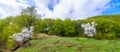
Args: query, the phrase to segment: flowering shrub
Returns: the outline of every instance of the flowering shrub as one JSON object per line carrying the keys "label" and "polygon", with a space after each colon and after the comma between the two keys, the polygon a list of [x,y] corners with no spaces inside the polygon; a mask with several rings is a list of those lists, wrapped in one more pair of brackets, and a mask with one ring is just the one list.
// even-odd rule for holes
{"label": "flowering shrub", "polygon": [[91,22],[91,25],[90,23],[84,24],[81,25],[82,29],[83,27],[84,33],[84,34],[90,37],[94,36],[96,34],[96,30],[95,26],[98,25],[94,23],[96,22]]}
{"label": "flowering shrub", "polygon": [[14,40],[18,42],[22,42],[24,39],[24,35],[23,37],[22,33],[17,33],[16,35],[16,33],[12,36]]}
{"label": "flowering shrub", "polygon": [[16,33],[12,36],[15,41],[18,42],[22,42],[26,40],[27,38],[29,40],[32,36],[34,28],[32,25],[30,28],[30,31],[28,28],[24,28],[21,33]]}

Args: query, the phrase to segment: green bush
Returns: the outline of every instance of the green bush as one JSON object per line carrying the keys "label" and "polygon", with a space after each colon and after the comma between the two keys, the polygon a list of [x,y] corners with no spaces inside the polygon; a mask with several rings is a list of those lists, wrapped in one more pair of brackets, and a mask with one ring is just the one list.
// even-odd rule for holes
{"label": "green bush", "polygon": [[53,29],[55,33],[53,33],[59,36],[64,36],[62,35],[63,33],[63,21],[60,19],[56,19],[53,23]]}
{"label": "green bush", "polygon": [[63,28],[64,36],[74,36],[75,34],[75,24],[72,20],[68,19],[64,20],[63,24]]}
{"label": "green bush", "polygon": [[11,51],[16,47],[17,43],[12,39],[8,39],[6,42],[6,46],[5,44],[4,49],[6,49],[10,51]]}

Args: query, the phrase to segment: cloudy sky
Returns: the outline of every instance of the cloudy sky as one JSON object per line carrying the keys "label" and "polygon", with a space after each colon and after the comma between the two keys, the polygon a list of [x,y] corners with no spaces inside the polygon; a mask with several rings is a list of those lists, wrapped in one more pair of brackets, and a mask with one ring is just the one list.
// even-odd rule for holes
{"label": "cloudy sky", "polygon": [[67,18],[76,19],[82,19],[93,16],[100,15],[104,15],[108,14],[106,15],[116,14],[120,14],[120,0],[0,0],[0,18],[5,18],[7,16],[14,16],[19,14],[21,10],[29,6],[31,6],[35,7],[35,10],[36,8],[38,14],[41,14],[43,18],[59,18],[63,19]]}

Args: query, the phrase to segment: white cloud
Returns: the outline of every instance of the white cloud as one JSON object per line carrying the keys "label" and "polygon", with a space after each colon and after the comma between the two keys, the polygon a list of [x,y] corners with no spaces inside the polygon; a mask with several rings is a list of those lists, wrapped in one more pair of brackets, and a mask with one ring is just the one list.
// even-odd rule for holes
{"label": "white cloud", "polygon": [[28,5],[23,4],[19,3],[18,3],[14,0],[4,0],[0,1],[0,15],[4,15],[0,17],[0,18],[4,18],[4,17],[12,15],[13,16],[14,16],[20,13],[22,7],[23,8],[24,8],[28,6]]}
{"label": "white cloud", "polygon": [[[104,10],[107,10],[105,9],[111,7],[108,5],[111,0],[59,0],[59,2],[58,4],[57,2],[58,0],[34,0],[35,3],[34,3],[36,6],[36,8],[39,14],[43,14],[42,15],[45,19],[46,17],[53,18],[58,18],[56,17],[63,19],[67,18],[65,17],[70,17],[72,19],[83,19],[88,17],[97,15],[101,14]],[[21,0],[19,1],[23,3],[19,3],[14,0],[3,0],[1,1],[0,2],[0,15],[7,16],[9,15],[7,14],[12,15],[14,15],[19,13],[20,11],[19,7],[20,8],[25,8],[25,7],[30,5],[26,4],[25,3],[30,0]],[[48,9],[48,5],[52,2],[52,3],[56,3],[54,5],[54,9],[53,7],[54,10],[52,11]],[[8,5],[5,7],[10,9],[5,9],[1,7],[1,4]],[[13,11],[12,13],[8,11]],[[10,7],[12,8],[9,8]]]}
{"label": "white cloud", "polygon": [[43,17],[50,17],[50,18],[54,17],[58,17],[64,19],[67,17],[69,17],[73,19],[82,19],[92,16],[98,15],[102,13],[109,5],[107,4],[112,0],[60,0],[60,1],[56,6],[55,4],[54,10],[52,13],[47,7],[47,5],[49,1],[47,0],[42,0],[42,3],[41,0],[39,2],[38,0],[35,2],[38,2],[37,5],[40,9],[41,10],[38,9],[39,12],[43,14],[45,14],[47,15]]}

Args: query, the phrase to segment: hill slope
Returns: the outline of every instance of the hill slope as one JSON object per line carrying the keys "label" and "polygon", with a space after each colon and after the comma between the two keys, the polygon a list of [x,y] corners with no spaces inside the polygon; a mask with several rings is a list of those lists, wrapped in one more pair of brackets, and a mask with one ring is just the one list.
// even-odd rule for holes
{"label": "hill slope", "polygon": [[31,47],[21,48],[14,52],[116,52],[120,51],[120,40],[97,40],[84,38],[80,38],[76,37],[72,38],[64,37],[60,37],[56,38],[51,38],[40,40],[41,39],[33,40],[31,41],[32,45]]}

